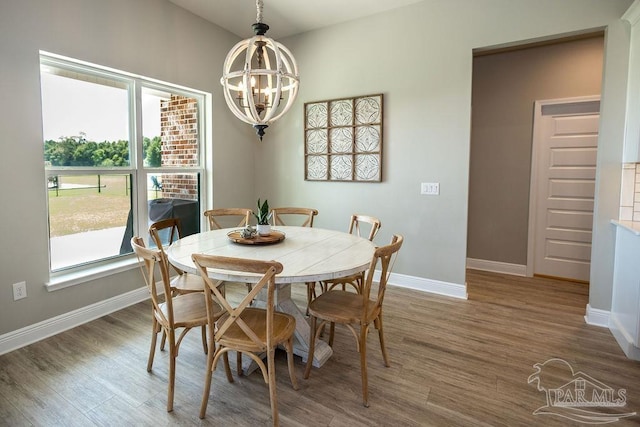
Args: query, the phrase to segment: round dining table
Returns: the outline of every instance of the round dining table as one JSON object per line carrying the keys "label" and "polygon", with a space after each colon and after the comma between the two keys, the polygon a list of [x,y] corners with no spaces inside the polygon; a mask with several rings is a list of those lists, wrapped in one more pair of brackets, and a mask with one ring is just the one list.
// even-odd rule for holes
{"label": "round dining table", "polygon": [[[306,361],[308,355],[310,328],[304,313],[291,298],[291,286],[305,286],[309,283],[342,277],[365,271],[369,267],[376,246],[368,239],[340,231],[307,227],[278,226],[273,228],[272,232],[284,234],[281,239],[274,239],[270,242],[260,244],[259,240],[245,239],[237,239],[239,228],[233,228],[208,231],[186,236],[171,244],[167,251],[169,261],[177,267],[190,273],[196,273],[196,268],[191,258],[194,253],[259,260],[274,260],[283,264],[283,271],[276,276],[276,309],[294,316],[296,320],[296,329],[294,341],[294,353]],[[217,280],[246,283],[256,282],[258,277],[252,274],[224,270],[208,269],[209,277]],[[332,354],[331,348],[323,341],[319,341],[315,348],[313,366],[321,367]],[[255,305],[260,306],[265,304],[265,295],[262,291],[256,299]]]}

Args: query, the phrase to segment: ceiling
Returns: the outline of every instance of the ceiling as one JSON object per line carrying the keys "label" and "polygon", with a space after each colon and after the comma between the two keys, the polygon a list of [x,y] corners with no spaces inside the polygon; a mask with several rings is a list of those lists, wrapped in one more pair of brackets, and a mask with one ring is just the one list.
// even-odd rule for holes
{"label": "ceiling", "polygon": [[[264,0],[263,13],[263,22],[271,26],[267,36],[276,39],[280,39],[285,37],[387,11],[423,1],[424,0]],[[229,31],[242,39],[252,36],[251,26],[256,20],[256,2],[252,0],[169,0],[173,3]]]}

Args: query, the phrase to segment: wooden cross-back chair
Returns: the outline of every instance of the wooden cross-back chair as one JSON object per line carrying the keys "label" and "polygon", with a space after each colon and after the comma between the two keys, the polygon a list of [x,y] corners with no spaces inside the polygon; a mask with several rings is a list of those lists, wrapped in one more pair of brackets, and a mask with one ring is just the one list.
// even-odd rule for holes
{"label": "wooden cross-back chair", "polygon": [[[350,217],[349,233],[361,237],[365,237],[372,242],[381,227],[381,222],[379,219],[372,216],[357,214],[355,214]],[[347,285],[353,287],[357,293],[362,293],[362,284],[366,273],[364,272],[358,274],[340,278],[320,282],[322,293],[341,285],[342,290],[345,290]],[[315,298],[316,294],[311,297]],[[366,230],[367,226],[369,231]]]}
{"label": "wooden cross-back chair", "polygon": [[[150,236],[158,249],[164,252],[164,244],[169,245],[182,237],[182,232],[181,223],[179,218],[167,218],[153,223],[149,229]],[[171,264],[172,269],[178,274],[171,279],[171,286],[174,293],[179,293],[202,292],[204,289],[204,283],[201,278],[196,275],[189,274]]]}
{"label": "wooden cross-back chair", "polygon": [[[207,312],[207,307],[203,293],[173,294],[169,279],[169,263],[163,250],[146,248],[142,237],[135,236],[131,240],[131,245],[140,262],[140,268],[145,282],[151,296],[152,308],[152,337],[147,367],[149,373],[152,369],[158,333],[162,332],[168,339],[169,349],[169,371],[167,405],[167,411],[172,411],[174,398],[176,361],[180,344],[188,331],[195,327],[206,327],[208,321]],[[212,318],[218,318],[222,313],[222,308],[214,302],[210,302],[210,312]],[[159,270],[161,278],[159,287],[156,279],[156,266]],[[177,329],[182,329],[180,334],[176,340]]]}
{"label": "wooden cross-back chair", "polygon": [[[273,424],[278,426],[278,418],[274,356],[276,346],[283,344],[286,348],[290,379],[294,389],[298,389],[293,362],[293,335],[295,331],[295,317],[275,310],[275,277],[283,268],[280,263],[273,261],[260,261],[200,254],[193,254],[192,258],[200,274],[206,282],[207,304],[213,304],[214,299],[219,301],[226,313],[218,320],[214,329],[215,317],[209,317],[209,341],[215,343],[215,352],[209,352],[207,359],[207,369],[200,413],[200,418],[204,418],[208,402],[212,376],[220,357],[226,356],[228,351],[236,350],[237,356],[238,371],[241,375],[241,357],[243,353],[249,356],[258,365],[269,388]],[[238,271],[256,275],[259,279],[250,291],[237,306],[227,300],[207,274],[208,268]],[[256,308],[250,306],[252,300],[264,288],[267,293],[267,308]],[[224,359],[228,381],[233,382],[227,359]],[[267,353],[267,367],[257,354]]]}
{"label": "wooden cross-back chair", "polygon": [[[308,307],[311,320],[310,345],[304,378],[309,378],[312,365],[315,343],[324,327],[328,322],[330,326],[329,346],[333,346],[335,323],[345,325],[351,332],[355,338],[360,357],[363,405],[368,408],[367,350],[366,345],[369,328],[373,324],[378,331],[381,350],[385,366],[390,366],[388,357],[384,342],[382,307],[393,260],[403,244],[403,237],[399,235],[394,235],[390,244],[376,249],[367,271],[361,294],[336,289],[325,292],[312,301]],[[377,266],[380,271],[380,278],[376,295],[372,295],[373,277]],[[319,319],[320,325],[316,324]]]}
{"label": "wooden cross-back chair", "polygon": [[[277,226],[296,225],[304,227],[313,227],[314,218],[319,212],[315,209],[311,208],[289,207],[272,208],[273,218],[273,225]],[[290,223],[288,224],[285,222],[295,221],[293,217],[297,217],[297,224]]]}
{"label": "wooden cross-back chair", "polygon": [[249,223],[252,210],[247,208],[219,208],[215,209],[211,209],[204,212],[204,215],[208,220],[210,230],[222,229],[227,227],[220,223],[222,217],[232,220],[234,216],[238,222],[237,225],[232,225],[239,227],[246,227]]}
{"label": "wooden cross-back chair", "polygon": [[[163,244],[170,245],[175,241],[182,237],[181,223],[179,218],[167,218],[153,223],[149,229],[149,234],[154,243],[159,250],[165,253]],[[176,274],[170,278],[170,286],[173,295],[184,294],[195,292],[204,292],[204,282],[199,276],[185,272],[172,264],[168,263]],[[203,326],[201,333],[203,348],[206,354],[207,351],[206,326]],[[163,351],[166,343],[166,335],[163,333],[160,346]]]}
{"label": "wooden cross-back chair", "polygon": [[[278,208],[273,208],[272,211],[273,225],[276,226],[298,225],[302,227],[313,227],[314,218],[318,214],[318,210],[312,208],[290,207],[280,207]],[[307,282],[307,300],[310,301],[315,294],[315,282]]]}
{"label": "wooden cross-back chair", "polygon": [[[251,214],[252,216],[252,210],[247,208],[217,208],[205,211],[204,215],[208,220],[210,230],[215,230],[225,228],[226,223],[221,225],[220,221],[224,218],[230,221],[239,221],[235,227],[245,227],[249,225]],[[251,290],[251,283],[246,284],[249,293]]]}

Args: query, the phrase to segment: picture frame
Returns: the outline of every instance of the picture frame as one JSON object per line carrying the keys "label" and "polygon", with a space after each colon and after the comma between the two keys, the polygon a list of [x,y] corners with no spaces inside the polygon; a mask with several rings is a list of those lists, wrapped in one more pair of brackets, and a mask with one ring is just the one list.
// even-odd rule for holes
{"label": "picture frame", "polygon": [[361,96],[304,103],[305,181],[357,182],[382,182],[383,112],[383,94]]}

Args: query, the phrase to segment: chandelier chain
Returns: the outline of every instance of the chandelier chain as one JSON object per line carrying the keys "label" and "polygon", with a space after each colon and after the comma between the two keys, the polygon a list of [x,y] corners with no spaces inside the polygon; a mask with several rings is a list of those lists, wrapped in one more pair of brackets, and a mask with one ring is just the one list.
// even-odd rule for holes
{"label": "chandelier chain", "polygon": [[256,0],[257,15],[256,22],[258,23],[262,23],[263,17],[263,0]]}

